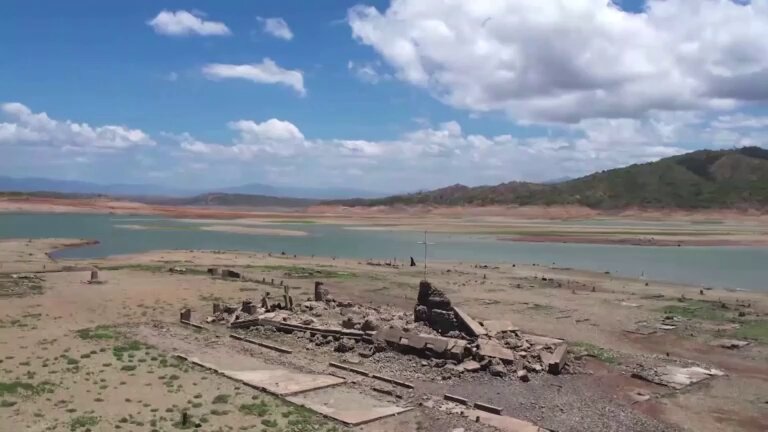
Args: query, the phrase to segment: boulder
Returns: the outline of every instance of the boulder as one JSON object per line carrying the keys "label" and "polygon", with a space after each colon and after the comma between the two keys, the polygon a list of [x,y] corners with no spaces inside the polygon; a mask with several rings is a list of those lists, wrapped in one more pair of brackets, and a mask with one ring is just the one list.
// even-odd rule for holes
{"label": "boulder", "polygon": [[337,344],[334,348],[335,352],[343,353],[350,352],[355,350],[355,343],[353,339],[347,338],[342,338]]}

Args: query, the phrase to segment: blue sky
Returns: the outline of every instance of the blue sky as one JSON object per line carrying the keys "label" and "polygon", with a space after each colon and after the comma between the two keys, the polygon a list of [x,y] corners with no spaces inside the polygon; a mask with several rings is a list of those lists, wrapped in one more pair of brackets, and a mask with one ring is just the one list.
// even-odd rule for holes
{"label": "blue sky", "polygon": [[110,183],[157,183],[173,186],[215,187],[257,182],[299,186],[352,186],[384,191],[399,191],[461,183],[480,184],[574,176],[700,148],[761,145],[765,142],[768,63],[768,0],[757,0],[747,4],[716,0],[623,1],[612,7],[599,0],[462,2],[455,0],[346,1],[269,0],[259,1],[9,1],[0,3],[0,104],[0,147],[7,156],[0,161],[0,175],[64,178]]}

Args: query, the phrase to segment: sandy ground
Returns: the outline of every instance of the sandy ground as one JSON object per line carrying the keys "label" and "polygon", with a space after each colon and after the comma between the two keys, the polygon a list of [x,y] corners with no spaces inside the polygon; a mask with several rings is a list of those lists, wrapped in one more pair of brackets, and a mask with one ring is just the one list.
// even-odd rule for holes
{"label": "sandy ground", "polygon": [[[206,429],[250,427],[268,429],[261,420],[278,421],[300,416],[279,401],[216,376],[168,361],[179,337],[203,348],[218,345],[216,340],[182,330],[176,324],[181,306],[190,306],[197,317],[204,317],[215,300],[236,303],[247,297],[258,299],[265,290],[281,290],[247,282],[218,280],[199,273],[179,275],[166,272],[172,266],[203,270],[210,266],[226,266],[243,272],[247,277],[283,280],[296,288],[292,295],[301,299],[311,296],[314,279],[298,277],[289,270],[312,268],[329,277],[323,278],[336,298],[412,310],[422,269],[394,268],[353,260],[205,251],[160,251],[96,260],[52,262],[45,252],[78,240],[52,239],[0,241],[0,283],[12,283],[9,274],[38,272],[43,290],[0,299],[0,383],[22,382],[34,387],[13,395],[0,384],[0,413],[11,422],[0,422],[0,430],[70,430],[79,423],[97,422],[92,430],[114,430],[117,424],[132,430],[171,429],[184,409],[196,419],[206,418]],[[747,431],[765,431],[768,423],[768,294],[718,290],[704,291],[688,286],[640,281],[587,272],[511,264],[488,266],[478,263],[443,262],[430,264],[429,279],[477,319],[507,319],[526,331],[566,339],[571,345],[588,344],[617,361],[589,363],[589,374],[562,378],[544,377],[528,383],[511,383],[492,377],[481,381],[423,382],[418,392],[458,391],[483,394],[517,416],[544,426],[566,420],[573,421],[572,431],[622,430]],[[724,370],[726,375],[678,392],[630,378],[631,369],[637,364],[660,359],[666,361],[688,360]],[[388,430],[444,432],[458,426],[475,431],[459,419],[420,408],[403,424],[387,425]],[[640,325],[656,325],[668,314],[665,310],[683,306],[695,313],[681,320],[678,328],[644,336],[625,332]],[[283,340],[294,344],[298,354],[287,360],[257,350],[249,353],[267,361],[288,362],[323,373],[327,358],[301,353],[302,341]],[[724,337],[754,339],[751,345],[737,351],[708,345],[712,340]],[[84,338],[76,331],[101,325],[116,329],[114,338]],[[256,401],[274,407],[265,418],[241,413],[240,407]],[[640,387],[656,396],[647,402],[631,403],[626,394]],[[91,266],[98,266],[103,285],[84,284]],[[628,417],[642,425],[663,424],[668,426],[621,428]],[[132,339],[147,345],[118,355]],[[231,395],[227,403],[213,404],[218,394]],[[587,405],[606,407],[594,414]]]}
{"label": "sandy ground", "polygon": [[205,226],[200,228],[203,230],[235,233],[253,235],[265,235],[282,236],[299,237],[308,235],[306,232],[297,230],[262,228],[246,227],[231,225],[213,225],[211,226]]}

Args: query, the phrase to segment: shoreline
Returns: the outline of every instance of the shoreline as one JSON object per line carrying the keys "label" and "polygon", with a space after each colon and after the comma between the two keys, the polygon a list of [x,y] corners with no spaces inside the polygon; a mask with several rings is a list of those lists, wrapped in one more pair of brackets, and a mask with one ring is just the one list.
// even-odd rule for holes
{"label": "shoreline", "polygon": [[[593,270],[568,267],[550,266],[535,264],[514,263],[512,266],[531,274],[546,273],[560,277],[578,279],[582,278],[636,284],[660,285],[687,290],[723,291],[729,293],[751,293],[761,295],[768,295],[768,290],[761,290],[732,287],[708,287],[687,283],[656,279],[647,279]],[[70,262],[75,264],[85,260],[112,262],[130,261],[139,258],[156,255],[171,255],[187,253],[193,253],[207,254],[216,253],[216,250],[202,249],[153,249],[141,252],[109,255],[93,258],[56,258],[55,254],[66,249],[91,246],[100,244],[99,240],[83,240],[79,243],[63,243],[55,246],[43,253],[55,263],[60,264]],[[432,260],[429,262],[438,267],[447,267],[465,264],[494,267],[498,266],[511,265],[504,262],[491,263],[487,262],[459,260]],[[353,261],[359,263],[359,259],[348,257],[314,256],[310,257],[298,255],[295,259],[304,260],[308,259]],[[268,251],[233,250],[226,253],[255,257],[270,256]],[[2,239],[1,241],[20,241],[28,239]],[[43,241],[54,241],[57,239],[35,239]]]}

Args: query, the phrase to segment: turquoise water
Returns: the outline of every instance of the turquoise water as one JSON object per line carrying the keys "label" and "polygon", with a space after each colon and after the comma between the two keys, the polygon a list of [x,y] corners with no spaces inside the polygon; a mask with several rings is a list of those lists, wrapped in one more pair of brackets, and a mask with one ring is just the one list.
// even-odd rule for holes
{"label": "turquoise water", "polygon": [[[101,241],[99,245],[64,250],[57,253],[56,258],[96,258],[117,254],[134,253],[157,249],[187,249],[244,250],[291,254],[383,259],[395,257],[402,259],[423,257],[423,247],[416,243],[423,239],[423,234],[415,232],[349,230],[337,225],[311,224],[268,225],[268,227],[307,231],[310,235],[303,237],[264,236],[198,230],[198,224],[168,219],[143,216],[138,217],[80,214],[0,214],[0,238],[35,238],[56,237],[93,239]],[[649,279],[716,287],[768,290],[768,248],[744,247],[650,247],[599,245],[527,243],[498,241],[491,237],[454,234],[431,234],[429,240],[437,244],[429,249],[430,259],[488,263],[493,262],[532,263],[597,271],[632,277],[644,276]],[[147,225],[156,229],[136,230],[119,228],[115,225]]]}

